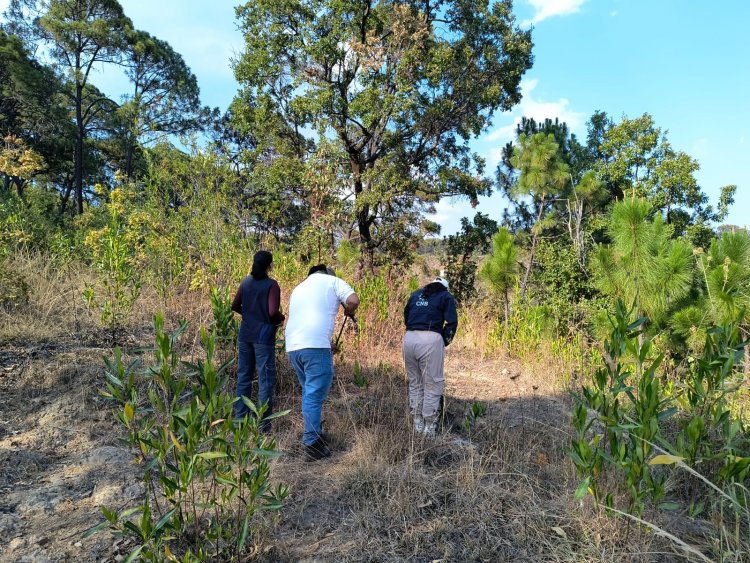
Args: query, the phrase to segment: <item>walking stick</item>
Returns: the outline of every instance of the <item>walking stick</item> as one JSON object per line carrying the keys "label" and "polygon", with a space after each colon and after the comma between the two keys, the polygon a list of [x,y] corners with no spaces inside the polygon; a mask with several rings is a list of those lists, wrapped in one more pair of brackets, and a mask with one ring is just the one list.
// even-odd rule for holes
{"label": "walking stick", "polygon": [[334,344],[337,349],[339,346],[340,339],[342,335],[344,327],[345,327],[347,319],[351,319],[355,324],[356,327],[356,320],[354,316],[346,315],[345,313],[345,317],[340,329],[340,330],[337,336]]}

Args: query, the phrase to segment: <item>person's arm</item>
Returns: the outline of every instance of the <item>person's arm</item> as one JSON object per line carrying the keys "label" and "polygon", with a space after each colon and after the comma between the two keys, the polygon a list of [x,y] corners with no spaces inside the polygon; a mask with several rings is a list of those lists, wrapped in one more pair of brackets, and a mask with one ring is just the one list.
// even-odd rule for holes
{"label": "person's arm", "polygon": [[353,316],[360,303],[359,297],[350,285],[340,278],[333,278],[335,279],[333,287],[337,298],[343,307],[344,311],[347,316]]}
{"label": "person's arm", "polygon": [[234,297],[231,308],[233,311],[241,315],[242,313],[242,284],[240,284]]}
{"label": "person's arm", "polygon": [[409,298],[405,306],[403,311],[404,319],[404,325],[408,327],[408,321],[411,303],[411,298]]}
{"label": "person's arm", "polygon": [[270,289],[268,299],[268,309],[269,317],[272,323],[277,326],[283,323],[286,317],[281,313],[280,302],[280,286],[275,281]]}
{"label": "person's arm", "polygon": [[357,309],[360,304],[360,299],[356,293],[352,293],[352,294],[348,296],[345,302],[343,305],[346,316],[353,316]]}
{"label": "person's arm", "polygon": [[455,300],[452,295],[448,293],[445,301],[444,318],[444,322],[445,322],[442,334],[445,346],[449,345],[453,339],[457,330],[458,322]]}

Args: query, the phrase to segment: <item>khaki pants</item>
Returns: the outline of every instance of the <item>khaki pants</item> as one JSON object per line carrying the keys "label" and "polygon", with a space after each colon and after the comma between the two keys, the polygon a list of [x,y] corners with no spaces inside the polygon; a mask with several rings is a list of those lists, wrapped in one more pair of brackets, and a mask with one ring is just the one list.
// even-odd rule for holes
{"label": "khaki pants", "polygon": [[434,420],[439,408],[440,399],[443,394],[445,386],[444,371],[444,343],[441,335],[432,331],[406,331],[403,343],[403,356],[409,382],[409,401],[412,415],[416,417],[421,416],[427,422]]}

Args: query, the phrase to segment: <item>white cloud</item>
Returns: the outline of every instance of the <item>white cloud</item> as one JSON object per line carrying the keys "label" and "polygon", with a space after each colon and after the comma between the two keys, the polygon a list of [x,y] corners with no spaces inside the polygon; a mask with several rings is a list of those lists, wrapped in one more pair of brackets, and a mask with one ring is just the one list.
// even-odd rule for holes
{"label": "white cloud", "polygon": [[[512,111],[501,116],[503,123],[475,141],[474,148],[486,161],[485,176],[494,177],[495,171],[501,159],[503,148],[507,142],[515,140],[517,127],[522,117],[533,118],[538,122],[542,122],[547,118],[553,119],[557,118],[568,125],[570,131],[578,136],[585,134],[586,115],[571,108],[569,100],[563,97],[555,101],[546,101],[534,95],[539,82],[535,79],[526,79],[521,83],[522,100]],[[473,209],[466,199],[452,198],[442,199],[435,207],[437,212],[428,217],[442,226],[442,235],[452,234],[460,230],[460,217],[473,217],[478,210],[498,221],[507,202],[501,194],[495,193],[489,197],[480,197],[478,207]]]}
{"label": "white cloud", "polygon": [[538,23],[545,19],[556,16],[561,16],[576,13],[580,10],[580,7],[588,0],[528,0],[528,3],[534,8],[535,12],[533,18],[524,22],[525,25]]}
{"label": "white cloud", "polygon": [[[586,117],[584,113],[576,111],[570,108],[570,101],[566,98],[560,98],[556,101],[545,101],[535,97],[532,93],[538,85],[538,79],[526,79],[521,82],[522,101],[509,113],[504,115],[512,118],[513,122],[498,127],[491,131],[479,140],[484,143],[489,142],[495,144],[504,144],[508,141],[514,140],[516,128],[522,117],[532,118],[538,122],[542,122],[547,118],[553,119],[558,118],[561,122],[565,122],[572,133],[579,134],[583,132]],[[488,153],[484,157],[489,159],[492,154]]]}

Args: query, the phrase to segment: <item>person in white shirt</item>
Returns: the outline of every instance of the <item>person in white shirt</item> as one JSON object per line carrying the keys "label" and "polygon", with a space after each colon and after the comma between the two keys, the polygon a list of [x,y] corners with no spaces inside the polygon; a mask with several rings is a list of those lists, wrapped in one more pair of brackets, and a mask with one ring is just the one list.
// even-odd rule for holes
{"label": "person in white shirt", "polygon": [[322,436],[321,421],[323,403],[327,397],[333,380],[333,354],[331,341],[339,305],[343,306],[346,315],[353,316],[361,301],[350,285],[336,276],[334,271],[323,264],[311,268],[308,277],[293,290],[290,297],[285,339],[286,350],[302,388],[302,411],[304,422],[303,441],[308,462],[331,456],[330,450]]}

